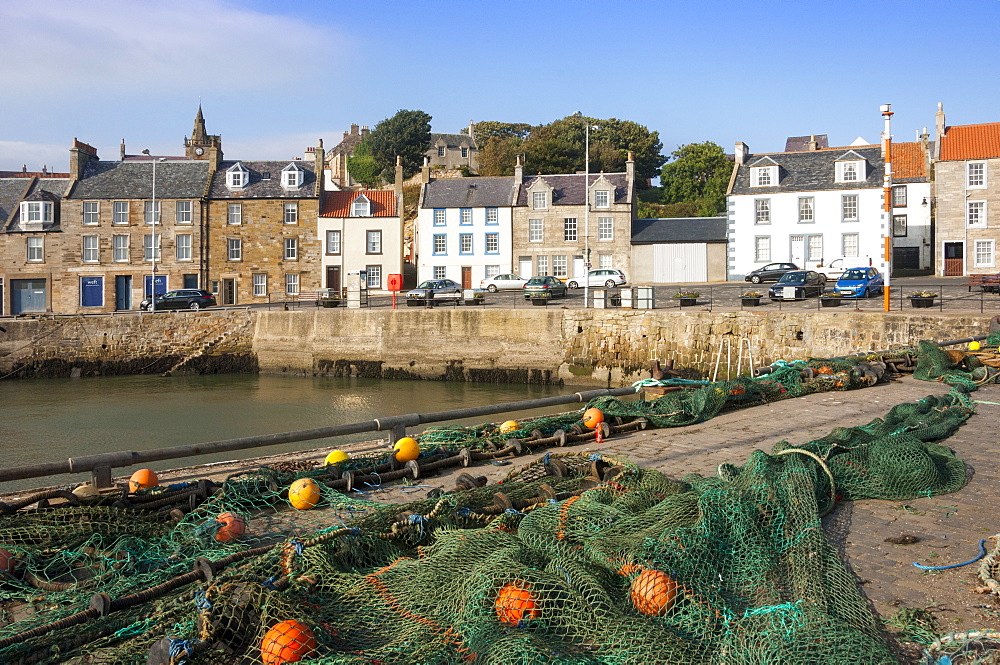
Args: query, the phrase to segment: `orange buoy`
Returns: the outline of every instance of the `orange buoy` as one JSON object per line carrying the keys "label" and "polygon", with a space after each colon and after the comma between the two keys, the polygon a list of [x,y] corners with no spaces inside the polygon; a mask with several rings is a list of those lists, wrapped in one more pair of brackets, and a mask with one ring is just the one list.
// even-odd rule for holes
{"label": "orange buoy", "polygon": [[285,620],[275,625],[265,634],[261,644],[261,661],[266,665],[278,665],[297,662],[312,653],[317,647],[316,639],[311,629],[307,626],[295,620]]}
{"label": "orange buoy", "polygon": [[242,537],[246,530],[246,520],[241,516],[231,512],[226,512],[219,515],[215,521],[220,524],[215,536],[216,540],[220,542],[227,542],[231,540],[237,540]]}
{"label": "orange buoy", "polygon": [[495,603],[495,610],[500,622],[516,626],[524,620],[538,618],[541,613],[538,600],[527,583],[521,580],[516,580],[503,586],[498,593]]}
{"label": "orange buoy", "polygon": [[158,486],[159,483],[157,474],[149,469],[141,469],[133,473],[128,483],[129,491],[134,493],[142,489],[146,489]]}
{"label": "orange buoy", "polygon": [[5,549],[0,549],[0,575],[5,574],[12,574],[18,562],[11,552]]}
{"label": "orange buoy", "polygon": [[508,420],[503,422],[499,427],[499,433],[509,433],[517,430],[521,427],[516,421],[512,420]]}
{"label": "orange buoy", "polygon": [[410,437],[405,437],[398,440],[394,446],[394,454],[397,460],[403,463],[415,460],[419,457],[420,451],[419,445],[416,440]]}
{"label": "orange buoy", "polygon": [[630,597],[634,606],[640,613],[652,616],[663,616],[671,609],[675,602],[679,586],[667,573],[652,569],[647,569],[634,579],[630,588]]}
{"label": "orange buoy", "polygon": [[604,416],[603,412],[596,408],[589,408],[584,412],[583,419],[583,424],[589,428],[596,428],[600,423],[604,422]]}
{"label": "orange buoy", "polygon": [[313,509],[321,501],[321,492],[319,484],[311,478],[300,478],[292,483],[288,491],[288,495],[289,501],[294,508],[301,510]]}

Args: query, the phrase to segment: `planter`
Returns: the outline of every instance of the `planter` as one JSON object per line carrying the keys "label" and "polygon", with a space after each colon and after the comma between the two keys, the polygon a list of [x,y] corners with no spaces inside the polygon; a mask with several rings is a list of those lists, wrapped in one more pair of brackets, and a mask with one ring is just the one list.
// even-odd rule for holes
{"label": "planter", "polygon": [[474,306],[477,305],[485,305],[485,298],[471,298],[464,301],[466,305]]}
{"label": "planter", "polygon": [[618,294],[614,294],[609,296],[609,305],[612,307],[621,307],[621,296]]}
{"label": "planter", "polygon": [[742,297],[741,302],[742,306],[747,307],[754,307],[759,305],[761,298],[759,297]]}
{"label": "planter", "polygon": [[340,306],[341,302],[339,299],[335,300],[336,299],[320,299],[320,305],[325,308],[331,308]]}
{"label": "planter", "polygon": [[933,307],[935,298],[933,297],[910,297],[912,308],[929,308]]}
{"label": "planter", "polygon": [[695,306],[697,303],[697,298],[678,298],[681,307],[686,307]]}
{"label": "planter", "polygon": [[841,305],[841,298],[821,298],[821,303],[823,307],[836,307]]}
{"label": "planter", "polygon": [[533,306],[547,306],[548,302],[549,302],[549,298],[531,298],[530,301]]}

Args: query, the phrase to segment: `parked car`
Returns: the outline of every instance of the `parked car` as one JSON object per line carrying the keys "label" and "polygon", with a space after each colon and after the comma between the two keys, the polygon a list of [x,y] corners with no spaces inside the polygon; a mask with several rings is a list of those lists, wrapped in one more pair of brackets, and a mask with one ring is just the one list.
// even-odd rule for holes
{"label": "parked car", "polygon": [[567,294],[567,285],[554,276],[537,276],[529,279],[523,288],[524,296],[526,299],[537,293],[547,293],[554,297],[559,296],[564,298]]}
{"label": "parked car", "polygon": [[[167,292],[156,296],[155,301],[155,310],[168,310],[185,309],[198,310],[203,308],[216,306],[217,302],[213,294],[208,291],[200,289],[180,289]],[[140,309],[152,311],[154,307],[151,301],[148,297],[140,302]]]}
{"label": "parked car", "polygon": [[520,290],[529,279],[523,278],[516,274],[511,273],[494,276],[481,281],[480,288],[485,289],[492,293],[502,290]]}
{"label": "parked car", "polygon": [[438,280],[426,280],[413,289],[407,292],[406,298],[408,306],[416,306],[425,305],[428,298],[436,301],[453,300],[462,301],[462,286],[450,279],[440,279]]}
{"label": "parked car", "polygon": [[769,291],[769,299],[774,300],[797,300],[820,295],[825,288],[826,278],[824,274],[809,270],[787,271]]}
{"label": "parked car", "polygon": [[757,284],[766,281],[774,281],[779,280],[785,273],[799,269],[795,263],[771,263],[752,271],[745,276],[745,281],[751,282]]}
{"label": "parked car", "polygon": [[852,268],[869,267],[874,263],[870,256],[859,256],[857,257],[839,257],[817,265],[816,270],[826,275],[829,280],[838,280],[845,271]]}
{"label": "parked car", "polygon": [[880,295],[883,291],[884,285],[884,277],[876,268],[872,267],[851,268],[844,272],[836,283],[834,291],[840,296],[850,298],[865,298],[876,295]]}
{"label": "parked car", "polygon": [[626,284],[627,280],[623,271],[616,269],[597,269],[590,270],[586,278],[582,277],[575,277],[567,281],[567,286],[572,289],[580,288],[586,281],[586,285],[590,287],[599,287],[612,288]]}

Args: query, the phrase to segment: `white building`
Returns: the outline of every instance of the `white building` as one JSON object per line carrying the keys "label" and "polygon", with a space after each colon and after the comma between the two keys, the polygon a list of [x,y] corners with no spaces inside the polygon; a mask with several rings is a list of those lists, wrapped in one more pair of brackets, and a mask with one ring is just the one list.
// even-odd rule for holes
{"label": "white building", "polygon": [[318,222],[318,233],[322,243],[322,276],[320,282],[324,288],[340,290],[346,286],[346,274],[365,271],[367,288],[373,292],[387,289],[387,275],[403,273],[403,244],[402,223],[399,213],[401,206],[400,195],[394,190],[372,190],[350,191],[324,192]]}

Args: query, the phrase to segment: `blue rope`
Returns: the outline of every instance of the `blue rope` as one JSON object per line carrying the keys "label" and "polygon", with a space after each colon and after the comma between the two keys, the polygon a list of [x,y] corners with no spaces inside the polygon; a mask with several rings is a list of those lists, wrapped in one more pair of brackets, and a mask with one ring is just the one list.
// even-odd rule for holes
{"label": "blue rope", "polygon": [[413,514],[408,517],[409,524],[414,525],[419,525],[419,539],[423,538],[425,533],[424,528],[428,521],[423,515]]}
{"label": "blue rope", "polygon": [[[193,646],[201,641],[194,639],[187,640],[179,638],[172,638],[168,637],[169,643],[169,650],[168,654],[172,662],[176,665],[183,665],[187,657],[193,655]],[[181,654],[184,654],[185,658],[181,658]]]}
{"label": "blue rope", "polygon": [[294,554],[297,556],[302,556],[304,548],[304,542],[294,539],[293,538],[290,542],[293,548]]}
{"label": "blue rope", "polygon": [[197,591],[194,597],[196,605],[199,610],[212,610],[212,603],[208,600],[204,591]]}
{"label": "blue rope", "polygon": [[469,517],[472,512],[470,508],[466,507],[460,507],[456,509],[456,515],[460,517]]}
{"label": "blue rope", "polygon": [[602,461],[602,455],[599,453],[592,453],[589,457],[589,461]]}
{"label": "blue rope", "polygon": [[277,588],[274,583],[278,580],[278,576],[273,576],[261,582],[262,586],[268,589],[273,591],[277,591]]}
{"label": "blue rope", "polygon": [[511,508],[509,508],[505,510],[505,514],[510,514],[522,516],[525,516],[525,513],[517,511],[518,510]]}
{"label": "blue rope", "polygon": [[985,539],[981,539],[979,543],[980,550],[980,554],[974,558],[966,562],[943,566],[925,566],[914,562],[913,565],[924,570],[942,570],[955,568],[967,565],[978,561],[986,555]]}

